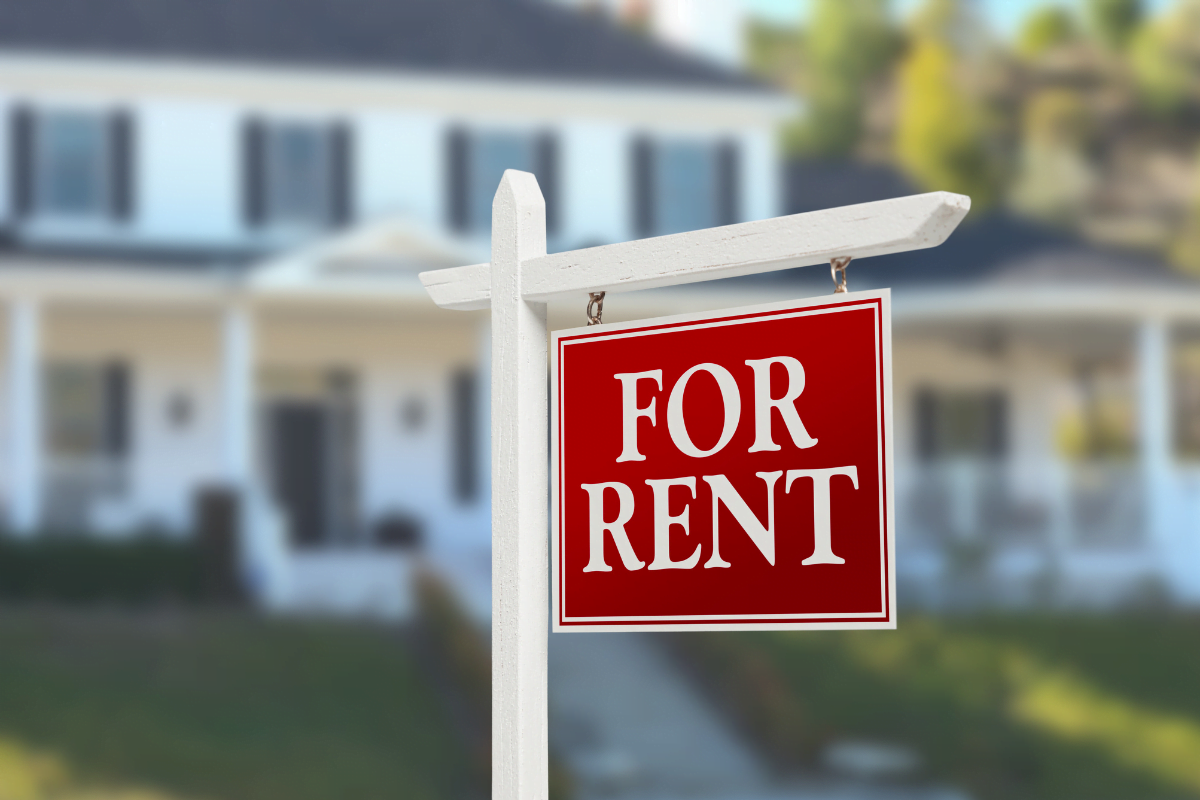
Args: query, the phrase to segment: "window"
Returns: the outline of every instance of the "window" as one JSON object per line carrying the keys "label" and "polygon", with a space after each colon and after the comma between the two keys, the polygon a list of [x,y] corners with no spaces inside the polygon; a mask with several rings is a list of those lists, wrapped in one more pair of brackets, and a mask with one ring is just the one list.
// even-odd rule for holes
{"label": "window", "polygon": [[712,143],[680,140],[653,141],[646,137],[639,137],[633,141],[632,168],[634,227],[639,236],[657,236],[734,223],[739,220],[738,197],[738,150],[733,142]]}
{"label": "window", "polygon": [[20,106],[13,109],[11,120],[12,195],[14,211],[19,217],[34,214],[45,217],[86,219],[107,218],[121,220],[131,216],[133,201],[132,117],[125,111],[63,110],[36,111]]}
{"label": "window", "polygon": [[349,128],[341,124],[328,125],[306,122],[287,122],[269,123],[250,119],[243,130],[244,215],[248,224],[254,226],[266,224],[287,227],[310,228],[346,223],[351,217],[351,142]]}
{"label": "window", "polygon": [[304,125],[280,125],[270,128],[267,151],[267,200],[270,218],[275,222],[320,223],[327,219],[330,209],[329,140],[324,130]]}
{"label": "window", "polygon": [[103,213],[107,191],[107,141],[104,120],[95,115],[82,113],[57,113],[45,115],[39,122],[36,149],[37,205],[40,211],[67,215],[71,214],[96,215]]}
{"label": "window", "polygon": [[62,362],[48,365],[46,372],[46,432],[48,450],[53,457],[72,459],[100,458],[104,457],[117,458],[125,456],[129,451],[130,387],[128,366],[120,363],[98,364],[90,363]]}
{"label": "window", "polygon": [[998,391],[943,391],[923,388],[916,395],[916,426],[918,455],[923,460],[934,460],[950,458],[997,458],[1005,455],[1007,448],[1007,401],[1003,393]]}
{"label": "window", "polygon": [[534,135],[508,132],[468,132],[460,127],[449,130],[447,141],[448,191],[448,221],[451,228],[460,232],[485,233],[490,231],[492,202],[505,169],[513,169],[535,173],[546,204],[547,232],[552,236],[558,229],[557,139],[551,132]]}

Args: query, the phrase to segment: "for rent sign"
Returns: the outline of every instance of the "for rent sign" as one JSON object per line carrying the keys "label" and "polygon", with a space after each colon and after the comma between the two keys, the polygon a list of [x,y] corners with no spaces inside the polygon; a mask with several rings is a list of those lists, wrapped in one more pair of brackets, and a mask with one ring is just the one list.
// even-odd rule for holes
{"label": "for rent sign", "polygon": [[695,315],[560,331],[552,336],[552,543],[554,628],[558,630],[895,628],[891,453],[891,371],[889,294],[884,290]]}

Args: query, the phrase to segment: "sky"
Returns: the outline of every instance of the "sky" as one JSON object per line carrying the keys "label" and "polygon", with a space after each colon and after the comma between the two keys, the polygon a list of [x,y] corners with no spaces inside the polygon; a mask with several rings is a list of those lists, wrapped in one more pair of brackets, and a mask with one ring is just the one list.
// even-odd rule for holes
{"label": "sky", "polygon": [[[996,31],[1007,37],[1014,35],[1019,28],[1021,23],[1032,10],[1044,5],[1053,4],[1074,7],[1081,5],[1081,0],[1059,0],[1053,3],[1046,0],[978,0]],[[743,0],[751,14],[766,20],[785,24],[793,22],[805,14],[809,0]],[[903,17],[920,5],[923,0],[892,0],[899,15]],[[1173,0],[1146,0],[1147,9],[1152,14],[1170,5]]]}

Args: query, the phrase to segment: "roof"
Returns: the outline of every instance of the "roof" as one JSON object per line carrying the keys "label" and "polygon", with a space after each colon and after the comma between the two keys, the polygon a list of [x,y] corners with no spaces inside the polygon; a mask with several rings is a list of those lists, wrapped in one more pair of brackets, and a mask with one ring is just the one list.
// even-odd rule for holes
{"label": "roof", "polygon": [[766,85],[742,73],[654,44],[651,40],[620,28],[600,14],[584,14],[540,0],[35,0],[0,0],[0,48],[79,55],[186,58],[256,64],[413,70],[444,74],[577,80],[759,92],[772,92]]}

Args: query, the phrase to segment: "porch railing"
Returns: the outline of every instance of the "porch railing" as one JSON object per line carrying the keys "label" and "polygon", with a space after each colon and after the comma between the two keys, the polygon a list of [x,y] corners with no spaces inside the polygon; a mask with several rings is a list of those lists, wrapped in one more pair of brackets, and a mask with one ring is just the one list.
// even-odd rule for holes
{"label": "porch railing", "polygon": [[992,547],[1085,548],[1134,547],[1146,542],[1146,517],[1142,480],[1135,464],[1105,463],[1068,464],[1051,462],[1027,463],[1008,461],[956,460],[910,467],[902,472],[897,495],[898,534],[906,540],[935,546],[972,541]]}

